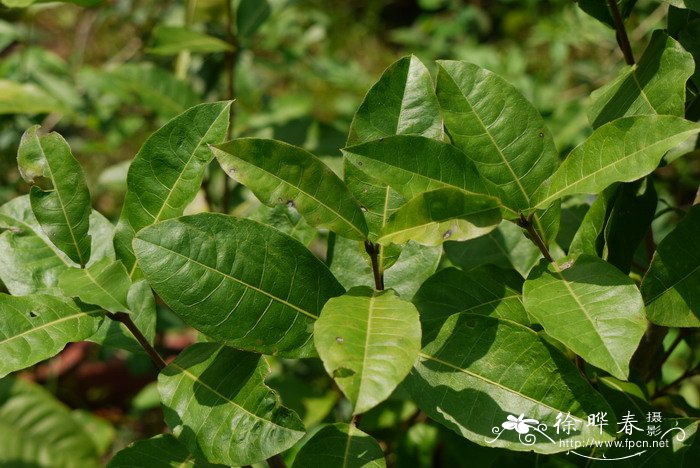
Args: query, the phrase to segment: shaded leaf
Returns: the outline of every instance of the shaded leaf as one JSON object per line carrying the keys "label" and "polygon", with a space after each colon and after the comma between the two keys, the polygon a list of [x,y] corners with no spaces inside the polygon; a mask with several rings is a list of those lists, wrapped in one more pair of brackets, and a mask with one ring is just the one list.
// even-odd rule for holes
{"label": "shaded leaf", "polygon": [[203,453],[210,462],[236,466],[252,464],[266,459],[289,448],[304,435],[304,427],[297,415],[280,404],[278,396],[263,383],[270,370],[264,358],[259,355],[235,350],[217,343],[198,343],[189,347],[161,372],[158,379],[158,386],[164,408],[166,422],[175,436],[193,452]]}
{"label": "shaded leaf", "polygon": [[107,465],[108,468],[156,467],[161,468],[170,467],[174,468],[195,467],[205,467],[224,466],[211,464],[194,458],[185,447],[172,434],[162,434],[149,439],[138,440],[115,454]]}
{"label": "shaded leaf", "polygon": [[504,205],[516,213],[521,211],[527,214],[534,205],[531,200],[538,186],[553,173],[558,165],[558,155],[551,135],[538,111],[522,95],[517,89],[496,74],[470,63],[453,61],[438,61],[437,95],[445,118],[445,126],[454,144],[466,154],[476,165],[481,175],[498,187],[500,197]]}
{"label": "shaded leaf", "polygon": [[419,310],[424,344],[432,341],[448,317],[460,312],[492,316],[510,320],[526,325],[531,324],[522,302],[521,292],[523,280],[517,273],[511,270],[503,270],[492,265],[484,265],[466,272],[453,268],[442,269],[425,281],[412,300]]}
{"label": "shaded leaf", "polygon": [[388,397],[409,372],[420,349],[421,339],[421,329],[417,310],[411,303],[400,299],[393,290],[375,291],[367,287],[358,287],[350,290],[343,296],[331,299],[327,302],[314,326],[314,343],[326,369],[353,405],[355,414],[364,413]]}
{"label": "shaded leaf", "polygon": [[17,161],[22,177],[28,182],[34,183],[36,178],[44,178],[50,181],[52,188],[44,191],[36,185],[31,186],[30,199],[33,213],[49,239],[72,260],[82,266],[86,265],[90,257],[89,219],[91,211],[90,196],[82,169],[72,154],[67,142],[56,131],[46,135],[38,135],[38,125],[29,129],[23,134],[18,151]]}
{"label": "shaded leaf", "polygon": [[293,468],[317,468],[332,466],[341,466],[345,468],[384,468],[386,465],[383,452],[377,441],[354,426],[343,423],[338,423],[324,426],[305,443],[295,458]]}
{"label": "shaded leaf", "polygon": [[0,323],[0,378],[17,370],[23,369],[59,353],[67,343],[81,341],[94,333],[103,318],[103,312],[93,307],[81,309],[72,301],[49,295],[13,296],[0,293],[0,307],[3,319]]}
{"label": "shaded leaf", "polygon": [[568,195],[579,193],[596,194],[615,182],[630,182],[647,175],[657,167],[665,152],[679,144],[692,135],[700,132],[700,125],[674,116],[636,116],[622,118],[601,126],[585,141],[571,152],[557,171],[538,190],[535,197],[538,208],[544,208],[556,200]]}
{"label": "shaded leaf", "polygon": [[696,247],[700,225],[700,206],[696,205],[690,210],[673,231],[660,242],[654,255],[650,266],[642,282],[641,290],[646,306],[647,316],[650,321],[659,325],[679,327],[700,327],[700,253]]}
{"label": "shaded leaf", "polygon": [[693,73],[695,66],[692,55],[677,42],[661,30],[656,30],[653,35],[650,42],[638,63],[623,70],[618,78],[592,93],[591,98],[591,105],[588,111],[588,117],[593,129],[621,117],[649,114],[665,114],[683,117],[685,109],[685,83]]}
{"label": "shaded leaf", "polygon": [[561,342],[588,362],[621,379],[627,379],[629,372],[629,362],[646,329],[643,301],[635,283],[627,276],[605,261],[593,256],[582,255],[574,259],[566,258],[554,263],[543,261],[531,271],[523,288],[524,306],[534,321],[542,325],[547,334]]}
{"label": "shaded leaf", "polygon": [[604,230],[610,215],[612,205],[618,192],[619,184],[614,184],[601,192],[598,196],[591,204],[578,229],[575,233],[569,248],[569,254],[584,254],[602,257],[604,245]]}
{"label": "shaded leaf", "polygon": [[96,305],[111,312],[127,312],[129,308],[127,301],[128,292],[131,285],[128,274],[121,261],[115,261],[105,258],[91,266],[83,269],[72,268],[63,272],[59,278],[59,287],[67,297],[76,297],[86,303]]}
{"label": "shaded leaf", "polygon": [[236,13],[236,25],[237,33],[240,37],[245,38],[251,37],[267,19],[270,15],[271,11],[270,6],[267,0],[240,0]]}
{"label": "shaded leaf", "polygon": [[182,27],[178,27],[159,25],[153,30],[153,44],[145,50],[150,54],[159,55],[176,55],[183,51],[187,51],[195,53],[207,53],[224,52],[233,50],[233,46],[222,40],[204,33],[194,30]]}
{"label": "shaded leaf", "polygon": [[[584,445],[592,440],[610,440],[615,437],[606,431],[602,435],[586,426],[587,415],[602,411],[612,413],[611,409],[580,375],[574,365],[555,349],[541,341],[534,331],[510,321],[475,314],[455,314],[448,318],[435,338],[425,345],[413,370],[403,384],[419,407],[433,419],[479,445],[542,453],[554,453],[568,450],[565,445],[560,445],[559,440],[579,441]],[[536,420],[528,430],[533,435],[521,442],[520,433],[502,427],[510,415],[514,419],[519,415]],[[569,414],[579,429],[570,434],[554,432],[553,426],[559,413]],[[546,424],[549,429],[533,430],[540,423]]]}
{"label": "shaded leaf", "polygon": [[359,205],[339,178],[319,159],[302,149],[279,141],[249,138],[231,140],[230,142],[211,147],[221,166],[228,175],[248,187],[266,205],[290,204],[296,208],[309,224],[330,230],[342,236],[364,241],[368,232],[366,223]]}
{"label": "shaded leaf", "polygon": [[187,323],[210,337],[243,349],[289,357],[310,356],[314,354],[311,331],[314,322],[328,298],[342,294],[344,290],[321,261],[299,243],[271,227],[248,220],[208,213],[203,213],[158,223],[141,231],[134,241],[134,247],[146,277],[159,296]]}
{"label": "shaded leaf", "polygon": [[[578,0],[577,3],[580,8],[588,14],[613,29],[615,29],[614,21],[608,5],[607,0]],[[637,0],[616,0],[621,16],[624,20],[629,16]]]}
{"label": "shaded leaf", "polygon": [[501,221],[500,203],[498,199],[482,195],[467,194],[452,188],[444,188],[421,194],[409,201],[395,212],[387,221],[380,234],[378,242],[385,244],[392,243],[401,244],[413,240],[420,244],[431,246],[440,245],[446,240],[463,241],[482,236],[492,231]]}
{"label": "shaded leaf", "polygon": [[125,196],[122,212],[115,235],[114,244],[117,257],[122,260],[133,279],[137,268],[131,244],[134,234],[145,227],[163,220],[182,215],[185,208],[194,198],[200,187],[206,169],[213,156],[206,145],[221,141],[225,136],[228,123],[229,101],[195,106],[172,120],[150,136],[143,145],[130,166],[127,178],[128,189]]}

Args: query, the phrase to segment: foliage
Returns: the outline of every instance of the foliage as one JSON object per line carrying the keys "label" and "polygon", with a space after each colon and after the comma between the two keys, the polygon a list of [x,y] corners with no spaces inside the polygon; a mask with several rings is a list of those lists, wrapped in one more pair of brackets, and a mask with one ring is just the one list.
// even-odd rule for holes
{"label": "foliage", "polygon": [[[0,278],[8,293],[0,295],[0,464],[16,466],[151,466],[467,466],[536,465],[544,455],[556,467],[612,460],[656,466],[691,466],[699,451],[700,392],[692,379],[700,373],[696,351],[700,321],[699,194],[692,166],[699,147],[698,10],[691,0],[671,2],[667,29],[651,32],[637,63],[625,27],[646,2],[579,2],[580,9],[600,22],[590,30],[617,39],[627,65],[584,99],[542,106],[537,79],[527,83],[467,60],[432,60],[460,36],[448,27],[424,51],[428,57],[406,56],[389,65],[373,85],[341,60],[313,55],[313,66],[334,80],[368,91],[363,99],[329,102],[310,119],[308,95],[280,95],[273,105],[255,91],[258,83],[274,91],[277,51],[295,69],[314,48],[314,27],[305,28],[303,11],[279,1],[185,2],[180,24],[157,18],[170,7],[130,7],[146,13],[139,45],[150,58],[100,67],[65,62],[47,48],[27,46],[22,60],[10,52],[0,65],[6,71],[24,60],[37,61],[30,74],[9,73],[0,83],[0,113],[8,124],[2,136],[27,128],[15,146],[18,176],[0,209]],[[155,415],[154,429],[116,439],[113,424],[87,411],[72,410],[36,382],[55,371],[41,361],[79,351],[87,340],[103,362],[126,362],[150,381],[130,404],[140,423]],[[92,207],[101,182],[77,151],[121,149],[135,155],[131,164],[108,168],[124,201],[104,215]],[[455,1],[422,1],[414,29],[449,16],[453,27],[484,22],[483,12]],[[81,10],[87,25],[111,6],[83,0]],[[54,8],[31,1],[4,1],[4,5],[38,12]],[[392,30],[395,43],[410,42],[409,28]],[[666,441],[648,449],[628,442]],[[572,115],[579,119],[573,131],[562,123]],[[505,19],[493,30],[513,28]],[[283,79],[299,79],[301,67]]]}

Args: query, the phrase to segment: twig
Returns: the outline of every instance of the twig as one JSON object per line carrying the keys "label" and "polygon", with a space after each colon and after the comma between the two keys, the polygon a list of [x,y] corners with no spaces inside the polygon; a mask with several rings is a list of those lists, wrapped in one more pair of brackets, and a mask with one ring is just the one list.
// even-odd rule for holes
{"label": "twig", "polygon": [[634,65],[635,61],[632,50],[620,11],[616,0],[609,0],[607,1],[615,26],[617,40],[626,62],[629,65]]}
{"label": "twig", "polygon": [[374,244],[368,241],[364,241],[365,249],[369,256],[370,256],[375,285],[375,289],[380,291],[385,289],[384,288],[383,274],[380,270],[378,261],[379,249],[381,248],[378,244]]}
{"label": "twig", "polygon": [[167,364],[157,351],[153,347],[132,320],[130,314],[123,312],[118,312],[116,313],[108,313],[107,316],[111,319],[124,324],[138,342],[140,345],[149,356],[158,369],[161,370],[167,366]]}
{"label": "twig", "polygon": [[667,393],[667,391],[673,388],[686,379],[700,374],[700,367],[696,367],[687,370],[680,376],[677,379],[655,391],[651,398],[652,400],[657,398]]}
{"label": "twig", "polygon": [[532,241],[539,249],[543,255],[551,264],[554,260],[544,242],[534,227],[531,221],[532,219],[532,215],[527,218],[521,213],[517,223],[521,227],[526,229]]}

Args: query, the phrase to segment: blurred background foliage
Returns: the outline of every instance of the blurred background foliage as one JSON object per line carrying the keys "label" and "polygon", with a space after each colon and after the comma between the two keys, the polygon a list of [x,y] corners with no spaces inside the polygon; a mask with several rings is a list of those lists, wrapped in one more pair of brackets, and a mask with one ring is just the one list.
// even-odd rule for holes
{"label": "blurred background foliage", "polygon": [[[516,85],[544,116],[562,156],[592,132],[586,116],[589,93],[614,79],[625,65],[612,29],[583,12],[573,0],[232,0],[233,29],[227,32],[227,6],[222,0],[78,0],[48,3],[34,0],[0,0],[0,204],[28,191],[16,168],[16,152],[22,132],[35,123],[64,135],[87,173],[95,207],[111,220],[117,219],[126,187],[127,166],[147,137],[171,118],[196,103],[236,97],[233,136],[271,137],[307,148],[337,169],[354,111],[386,67],[403,55],[414,54],[430,67],[435,59],[465,60],[495,71]],[[115,451],[134,440],[162,432],[163,424],[151,368],[147,358],[81,343],[68,347],[59,360],[36,367],[30,375],[72,407],[87,409],[112,423],[94,434]],[[395,445],[398,466],[429,466],[439,440],[443,459],[461,467],[468,445],[472,466],[535,461],[535,455],[518,455],[496,450],[484,450],[427,421],[416,420],[416,409],[398,395],[365,416],[360,427]],[[275,362],[270,384],[279,390],[286,405],[298,412],[308,427],[328,418],[348,419],[350,408],[331,386],[318,362]],[[683,158],[657,172],[661,201],[658,211],[665,213],[654,226],[656,241],[674,224],[663,220],[675,216],[674,208],[692,203],[700,173],[698,158]],[[669,5],[663,1],[639,0],[626,23],[636,57],[641,55],[654,29],[665,29]],[[158,320],[159,346],[175,353],[196,339],[161,303]],[[191,207],[192,211],[221,210],[225,179],[212,165],[201,194]],[[274,222],[275,212],[257,211],[259,204],[238,185],[231,192],[230,212]],[[666,372],[681,372],[697,354],[680,346]],[[234,70],[233,90],[227,77]],[[698,407],[696,394],[687,396]]]}

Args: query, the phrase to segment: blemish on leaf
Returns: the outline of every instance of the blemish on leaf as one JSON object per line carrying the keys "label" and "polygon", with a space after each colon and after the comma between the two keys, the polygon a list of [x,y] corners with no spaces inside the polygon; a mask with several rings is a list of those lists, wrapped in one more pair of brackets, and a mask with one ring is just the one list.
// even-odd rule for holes
{"label": "blemish on leaf", "polygon": [[38,316],[37,315],[35,312],[31,311],[29,312],[29,316],[33,318]]}
{"label": "blemish on leaf", "polygon": [[355,373],[355,371],[351,369],[343,367],[342,367],[335,369],[333,372],[333,377],[336,378],[343,378],[353,376]]}
{"label": "blemish on leaf", "polygon": [[338,343],[341,344],[345,341],[344,340],[342,337],[338,336],[335,338]]}
{"label": "blemish on leaf", "polygon": [[444,233],[443,238],[444,239],[446,240],[447,239],[452,235],[452,231],[450,230],[449,230]]}
{"label": "blemish on leaf", "polygon": [[569,268],[574,265],[574,260],[569,260],[560,265],[560,270],[564,270]]}
{"label": "blemish on leaf", "polygon": [[544,133],[542,132],[540,132],[539,135],[540,138],[544,138]]}
{"label": "blemish on leaf", "polygon": [[289,200],[287,203],[287,206],[290,208],[295,208],[295,204],[293,200]]}
{"label": "blemish on leaf", "polygon": [[361,211],[363,212],[367,212],[369,210],[366,207],[362,206],[360,206]]}
{"label": "blemish on leaf", "polygon": [[471,328],[475,328],[476,326],[476,320],[470,319],[465,321],[464,323],[466,327]]}

